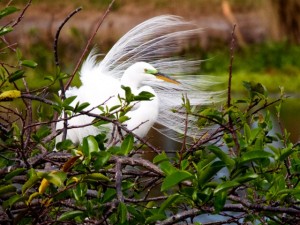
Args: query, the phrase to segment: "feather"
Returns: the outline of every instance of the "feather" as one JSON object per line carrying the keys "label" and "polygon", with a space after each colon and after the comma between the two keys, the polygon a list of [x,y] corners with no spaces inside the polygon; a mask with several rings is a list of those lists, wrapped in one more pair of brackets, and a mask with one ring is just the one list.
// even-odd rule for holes
{"label": "feather", "polygon": [[[166,128],[175,131],[178,135],[173,135],[169,137],[180,142],[180,134],[186,133],[190,137],[199,138],[202,133],[197,127],[197,117],[193,116],[188,116],[188,123],[185,124],[186,115],[180,111],[182,103],[182,96],[187,96],[192,105],[206,105],[221,101],[223,92],[209,91],[211,87],[221,82],[212,76],[198,75],[193,73],[199,70],[202,60],[197,60],[187,59],[176,56],[182,48],[187,46],[192,39],[198,38],[201,29],[197,28],[193,23],[184,21],[182,18],[170,15],[163,15],[148,20],[136,26],[122,37],[111,49],[101,62],[97,62],[97,55],[95,50],[92,50],[81,68],[80,76],[83,86],[78,89],[72,89],[67,92],[67,95],[77,95],[77,101],[84,101],[88,100],[92,107],[106,101],[109,96],[117,97],[115,95],[120,92],[120,81],[126,69],[138,62],[147,62],[160,71],[171,75],[171,77],[179,81],[180,85],[164,82],[158,82],[151,80],[145,80],[142,84],[150,87],[142,86],[140,90],[144,88],[155,94],[159,101],[149,102],[147,107],[151,107],[158,103],[159,112],[156,119],[156,123],[162,125],[153,127],[163,134],[168,136],[168,132],[164,132]],[[113,98],[104,104],[111,105],[116,104],[116,98]],[[141,115],[133,111],[128,114],[133,118],[137,115]],[[149,131],[147,129],[142,131],[142,136]],[[79,118],[74,121],[70,121],[73,125]],[[94,129],[91,133],[93,134],[98,131]],[[106,93],[103,95],[98,93]],[[98,98],[94,98],[95,94]]]}

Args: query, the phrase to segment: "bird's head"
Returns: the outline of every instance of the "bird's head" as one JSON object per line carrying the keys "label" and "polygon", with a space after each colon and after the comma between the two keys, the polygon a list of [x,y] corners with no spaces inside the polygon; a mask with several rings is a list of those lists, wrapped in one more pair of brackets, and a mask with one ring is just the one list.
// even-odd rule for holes
{"label": "bird's head", "polygon": [[126,83],[124,84],[129,86],[134,83],[138,84],[144,81],[165,81],[170,83],[179,84],[181,83],[177,81],[166,75],[162,73],[158,72],[158,70],[148,63],[144,62],[137,62],[131,66],[127,69],[126,69],[122,78],[122,83]]}

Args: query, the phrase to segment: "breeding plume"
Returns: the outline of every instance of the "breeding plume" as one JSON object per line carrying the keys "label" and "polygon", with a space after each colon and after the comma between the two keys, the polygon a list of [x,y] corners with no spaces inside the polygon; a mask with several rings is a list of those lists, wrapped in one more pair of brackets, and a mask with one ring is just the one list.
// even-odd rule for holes
{"label": "breeding plume", "polygon": [[[172,139],[179,140],[177,134],[185,133],[189,136],[196,137],[199,133],[196,129],[195,122],[196,118],[189,116],[186,124],[186,116],[181,109],[182,101],[182,96],[188,96],[191,105],[205,105],[217,100],[218,93],[207,91],[210,86],[215,83],[213,77],[197,75],[195,71],[199,70],[201,61],[175,57],[183,47],[188,47],[190,42],[198,38],[200,31],[194,24],[187,22],[176,16],[165,15],[152,18],[136,26],[122,37],[111,49],[101,61],[97,61],[98,56],[93,50],[82,66],[80,76],[82,86],[78,88],[73,87],[66,91],[66,97],[77,96],[73,104],[86,102],[90,103],[89,109],[94,113],[100,114],[99,105],[110,107],[119,104],[118,96],[124,96],[124,91],[121,86],[130,87],[132,92],[136,95],[143,91],[151,92],[154,96],[148,101],[143,101],[136,103],[127,115],[130,119],[123,123],[129,129],[141,137],[145,136],[151,127],[156,123],[155,129],[166,135],[165,129],[173,130]],[[68,120],[68,126],[79,126],[78,128],[68,129],[66,137],[76,143],[80,143],[85,136],[99,134],[106,127],[97,127],[92,125],[84,126],[91,123],[95,118],[85,115],[79,115]],[[57,129],[63,129],[63,122],[58,122]],[[61,135],[57,137],[57,142],[61,140]],[[112,126],[106,128],[112,130]]]}

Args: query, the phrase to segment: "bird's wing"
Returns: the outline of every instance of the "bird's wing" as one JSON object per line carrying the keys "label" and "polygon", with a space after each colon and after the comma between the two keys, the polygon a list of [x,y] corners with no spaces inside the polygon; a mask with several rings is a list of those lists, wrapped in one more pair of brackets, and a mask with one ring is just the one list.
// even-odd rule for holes
{"label": "bird's wing", "polygon": [[[120,79],[126,69],[135,62],[144,61],[149,63],[159,70],[170,75],[174,78],[179,80],[182,84],[176,85],[165,82],[148,82],[147,85],[153,87],[160,100],[160,112],[157,122],[177,133],[182,133],[185,129],[185,116],[179,113],[172,112],[171,109],[180,107],[182,103],[182,95],[187,95],[193,105],[202,105],[214,102],[219,101],[218,97],[220,93],[212,92],[208,91],[208,88],[215,83],[214,78],[207,76],[189,75],[200,69],[201,60],[193,60],[174,56],[179,54],[184,47],[189,47],[191,42],[199,39],[199,34],[201,30],[192,23],[184,21],[181,17],[167,15],[152,18],[136,26],[122,37],[111,49],[101,62],[97,64],[95,63],[96,55],[92,52],[83,66],[81,73],[82,82],[91,82],[91,79],[85,77],[91,76],[90,71],[94,70],[106,75],[110,76],[115,79]],[[192,129],[198,118],[190,118],[189,131],[188,135],[192,136],[196,131]]]}

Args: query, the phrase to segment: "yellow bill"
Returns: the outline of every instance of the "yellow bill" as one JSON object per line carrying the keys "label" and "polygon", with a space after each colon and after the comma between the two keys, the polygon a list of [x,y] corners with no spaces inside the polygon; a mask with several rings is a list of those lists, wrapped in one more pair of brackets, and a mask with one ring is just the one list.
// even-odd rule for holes
{"label": "yellow bill", "polygon": [[159,72],[155,74],[156,78],[157,78],[164,81],[175,84],[181,84],[180,82],[162,73]]}

